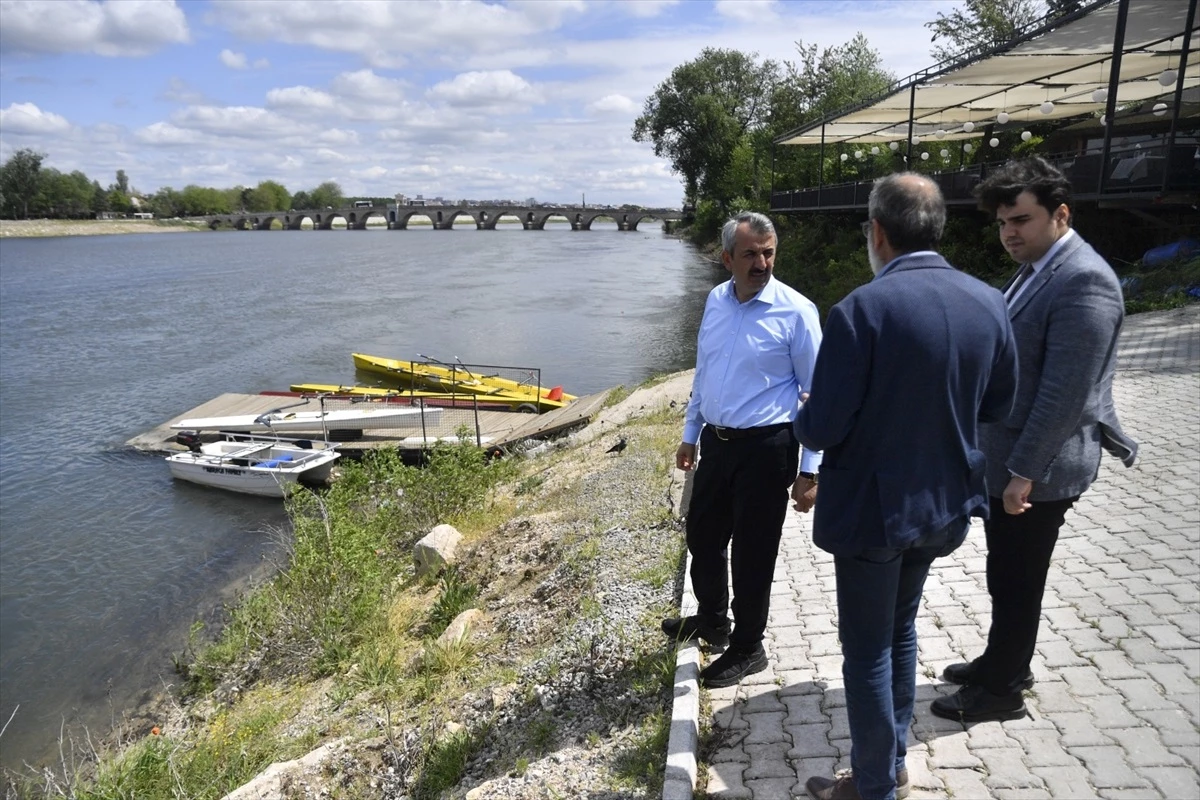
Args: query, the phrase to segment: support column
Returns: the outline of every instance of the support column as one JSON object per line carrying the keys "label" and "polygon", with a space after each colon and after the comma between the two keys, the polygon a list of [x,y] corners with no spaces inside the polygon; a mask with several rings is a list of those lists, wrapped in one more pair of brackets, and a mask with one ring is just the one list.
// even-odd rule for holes
{"label": "support column", "polygon": [[1106,107],[1106,118],[1100,173],[1097,185],[1097,194],[1102,194],[1107,184],[1112,135],[1115,127],[1115,114],[1117,99],[1117,92],[1120,82],[1120,70],[1123,52],[1129,0],[1119,0],[1115,29],[1113,51]]}
{"label": "support column", "polygon": [[1168,190],[1178,119],[1180,114],[1186,69],[1190,52],[1191,34],[1195,21],[1198,0],[1190,0],[1185,26],[1185,32],[1178,67],[1177,77],[1173,100],[1171,125],[1164,156],[1162,189],[1164,193]]}

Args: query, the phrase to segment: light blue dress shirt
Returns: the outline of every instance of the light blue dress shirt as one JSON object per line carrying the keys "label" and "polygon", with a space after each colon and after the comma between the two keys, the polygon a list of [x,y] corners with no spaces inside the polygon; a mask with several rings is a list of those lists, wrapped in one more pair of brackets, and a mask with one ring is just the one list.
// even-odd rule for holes
{"label": "light blue dress shirt", "polygon": [[[800,395],[809,389],[821,339],[820,318],[814,303],[773,277],[755,297],[743,303],[738,302],[732,279],[712,289],[707,299],[698,338],[696,371],[685,419],[683,442],[695,445],[705,424],[735,428],[758,427],[793,421],[797,415]],[[801,454],[800,471],[816,472],[821,460],[821,453],[805,450]]]}

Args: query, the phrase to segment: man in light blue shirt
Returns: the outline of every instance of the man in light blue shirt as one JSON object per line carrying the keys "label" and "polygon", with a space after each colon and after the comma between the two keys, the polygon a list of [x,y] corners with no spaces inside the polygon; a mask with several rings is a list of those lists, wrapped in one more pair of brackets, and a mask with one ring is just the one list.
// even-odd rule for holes
{"label": "man in light blue shirt", "polygon": [[[797,506],[807,511],[815,498],[820,452],[801,451],[791,425],[798,412],[801,392],[808,392],[821,338],[819,315],[813,302],[772,277],[777,241],[772,222],[762,214],[746,212],[727,222],[722,232],[723,262],[733,277],[710,291],[699,331],[696,373],[675,466],[684,471],[696,469],[686,525],[693,587],[700,608],[696,616],[663,620],[663,631],[679,640],[699,638],[714,646],[730,645],[700,676],[709,689],[732,685],[768,666],[762,643],[768,616],[771,583],[791,486],[796,483]],[[729,578],[725,553],[729,547],[732,563],[734,626],[730,622]],[[698,443],[705,457],[697,462]]]}

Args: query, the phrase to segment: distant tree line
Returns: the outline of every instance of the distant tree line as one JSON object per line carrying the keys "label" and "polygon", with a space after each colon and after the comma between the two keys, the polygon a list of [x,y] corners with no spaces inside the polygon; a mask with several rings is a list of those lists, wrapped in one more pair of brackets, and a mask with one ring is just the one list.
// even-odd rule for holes
{"label": "distant tree line", "polygon": [[[109,212],[120,215],[146,211],[158,218],[166,218],[235,213],[314,209],[344,206],[348,201],[338,183],[329,180],[312,189],[291,194],[278,181],[266,180],[251,188],[240,186],[224,189],[189,185],[180,190],[165,186],[154,193],[143,193],[131,188],[125,170],[117,170],[114,182],[105,187],[77,169],[69,174],[43,165],[46,154],[23,148],[13,154],[0,168],[0,217],[12,219],[44,218],[57,219],[77,219],[94,218]],[[375,199],[382,204],[387,199]]]}

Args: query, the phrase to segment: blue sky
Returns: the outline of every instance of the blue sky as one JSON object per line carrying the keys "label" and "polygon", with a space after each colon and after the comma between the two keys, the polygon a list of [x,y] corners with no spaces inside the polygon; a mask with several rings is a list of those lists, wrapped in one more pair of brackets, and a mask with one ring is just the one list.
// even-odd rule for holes
{"label": "blue sky", "polygon": [[631,129],[646,99],[673,68],[697,56],[703,47],[728,47],[779,60],[795,60],[797,39],[824,47],[843,43],[861,30],[898,77],[930,65],[928,20],[953,10],[958,2],[902,0],[514,0],[504,3],[469,0],[0,0],[0,161],[26,146],[48,154],[45,166],[82,171],[106,185],[124,168],[134,188],[146,193],[193,183],[220,188],[276,180],[294,192],[335,179],[348,195],[389,196],[399,192],[457,199],[509,198],[569,203],[586,193],[588,202],[676,207],[681,201],[681,181],[648,145],[631,141]]}

